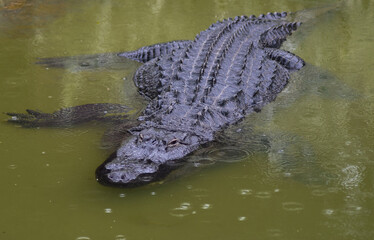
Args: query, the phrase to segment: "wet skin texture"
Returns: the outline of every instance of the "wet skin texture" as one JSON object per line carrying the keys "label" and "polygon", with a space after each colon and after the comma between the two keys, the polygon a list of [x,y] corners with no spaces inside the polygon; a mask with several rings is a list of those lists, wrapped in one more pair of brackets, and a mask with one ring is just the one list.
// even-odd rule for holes
{"label": "wet skin texture", "polygon": [[[291,33],[296,30],[300,23],[286,21],[287,13],[269,13],[265,15],[247,17],[243,16],[217,22],[196,36],[194,40],[175,41],[143,47],[135,51],[119,53],[118,56],[145,63],[138,68],[134,76],[134,81],[140,93],[149,100],[149,104],[134,124],[130,127],[122,144],[96,171],[96,178],[101,184],[122,187],[131,187],[143,185],[163,179],[173,170],[178,167],[185,157],[198,149],[203,145],[213,142],[219,132],[231,125],[237,123],[249,114],[260,111],[267,103],[274,101],[276,97],[287,85],[291,72],[301,69],[304,65],[304,61],[292,53],[278,49]],[[58,121],[59,123],[73,120],[79,122],[96,112],[103,120],[107,118],[124,124],[128,121],[119,109],[127,108],[116,104],[108,117],[105,104],[92,104],[62,109],[51,114],[47,114],[28,110],[28,114],[7,113],[12,117],[11,121],[27,126],[40,125],[52,125]],[[46,59],[40,63],[47,65],[54,65],[52,59]],[[65,117],[64,113],[73,113],[73,117]]]}

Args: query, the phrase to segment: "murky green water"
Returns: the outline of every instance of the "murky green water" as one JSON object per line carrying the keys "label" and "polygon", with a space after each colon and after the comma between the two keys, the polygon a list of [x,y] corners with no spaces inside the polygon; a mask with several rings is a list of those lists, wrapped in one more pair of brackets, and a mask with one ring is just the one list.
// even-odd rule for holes
{"label": "murky green water", "polygon": [[[306,60],[310,65],[295,75],[289,87],[275,102],[233,129],[227,138],[236,142],[236,147],[210,149],[205,155],[219,163],[168,182],[136,189],[114,189],[99,185],[94,178],[94,170],[110,153],[100,147],[100,139],[105,127],[94,124],[65,129],[24,129],[5,123],[6,115],[0,117],[4,120],[0,125],[0,216],[0,240],[21,239],[93,239],[355,239],[372,239],[374,235],[374,120],[374,2],[367,0],[343,1],[340,8],[305,25],[283,46]],[[137,64],[126,63],[126,70],[114,66],[83,72],[73,66],[65,69],[46,69],[33,63],[39,57],[64,56],[132,50],[144,45],[179,39],[190,39],[217,20],[238,15],[260,14],[270,11],[295,11],[322,6],[333,1],[300,1],[292,0],[262,1],[230,1],[217,0],[203,1],[147,0],[16,1],[0,1],[0,112],[21,112],[26,108],[52,111],[60,107],[97,102],[120,102],[141,110],[145,103],[138,95],[130,79]],[[271,148],[265,152],[255,151],[248,128],[252,128],[255,134],[263,134]]]}

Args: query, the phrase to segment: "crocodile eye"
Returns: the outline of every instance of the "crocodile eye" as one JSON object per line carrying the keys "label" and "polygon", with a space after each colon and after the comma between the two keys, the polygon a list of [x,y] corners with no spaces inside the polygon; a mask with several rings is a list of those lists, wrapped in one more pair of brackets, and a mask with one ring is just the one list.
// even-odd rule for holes
{"label": "crocodile eye", "polygon": [[175,139],[177,138],[173,139],[167,144],[169,148],[170,147],[173,147],[179,144],[179,139]]}

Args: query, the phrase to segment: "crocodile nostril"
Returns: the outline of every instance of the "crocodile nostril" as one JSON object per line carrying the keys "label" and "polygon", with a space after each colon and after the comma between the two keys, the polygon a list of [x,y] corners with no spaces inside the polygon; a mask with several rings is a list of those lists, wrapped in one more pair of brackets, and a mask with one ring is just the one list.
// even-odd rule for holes
{"label": "crocodile nostril", "polygon": [[146,158],[145,163],[149,165],[153,163],[152,160],[148,159],[147,160]]}

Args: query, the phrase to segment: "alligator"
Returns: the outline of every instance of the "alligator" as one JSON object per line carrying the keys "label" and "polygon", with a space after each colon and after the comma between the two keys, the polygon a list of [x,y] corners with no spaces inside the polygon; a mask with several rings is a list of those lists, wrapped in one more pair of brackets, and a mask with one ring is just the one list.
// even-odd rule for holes
{"label": "alligator", "polygon": [[[164,179],[169,173],[180,166],[188,155],[212,143],[220,132],[224,131],[227,127],[243,120],[247,115],[258,112],[267,104],[275,100],[278,94],[286,87],[291,73],[299,70],[306,64],[301,58],[280,48],[283,42],[300,26],[301,22],[287,20],[287,12],[275,12],[253,16],[240,16],[219,21],[197,35],[194,40],[180,40],[146,46],[133,51],[119,53],[117,56],[143,63],[135,72],[133,79],[138,90],[149,102],[142,114],[134,121],[129,120],[126,115],[128,107],[118,104],[89,104],[61,109],[51,114],[27,109],[27,114],[15,113],[6,113],[12,118],[8,120],[26,127],[45,126],[57,126],[68,123],[73,124],[93,120],[112,120],[123,124],[125,131],[122,144],[108,159],[96,169],[96,178],[101,184],[122,187],[135,187]],[[42,64],[53,64],[52,59],[44,59]]]}

